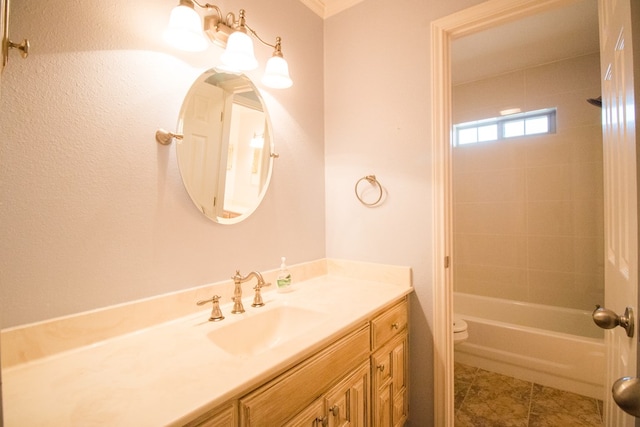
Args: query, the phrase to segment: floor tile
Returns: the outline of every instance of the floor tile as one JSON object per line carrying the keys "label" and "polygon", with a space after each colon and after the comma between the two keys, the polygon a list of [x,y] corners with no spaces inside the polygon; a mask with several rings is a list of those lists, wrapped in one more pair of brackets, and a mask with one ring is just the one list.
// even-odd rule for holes
{"label": "floor tile", "polygon": [[461,364],[456,363],[454,379],[455,393],[455,427],[548,427],[571,426],[602,427],[602,402],[595,399],[559,390]]}
{"label": "floor tile", "polygon": [[466,395],[463,404],[458,411],[456,419],[456,425],[520,427],[526,427],[528,418],[530,397],[532,385],[528,382],[482,370],[478,370],[474,380]]}
{"label": "floor tile", "polygon": [[530,422],[530,426],[540,427],[566,425],[581,426],[602,426],[602,422],[598,405],[598,401],[595,399],[568,392],[534,384],[532,396]]}

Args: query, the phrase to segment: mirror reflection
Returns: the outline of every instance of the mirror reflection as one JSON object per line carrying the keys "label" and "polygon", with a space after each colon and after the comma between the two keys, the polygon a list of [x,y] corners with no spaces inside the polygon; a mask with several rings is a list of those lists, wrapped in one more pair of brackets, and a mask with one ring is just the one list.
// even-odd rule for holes
{"label": "mirror reflection", "polygon": [[272,172],[273,148],[268,112],[258,90],[247,76],[216,71],[212,69],[205,72],[195,81],[184,100],[178,122],[178,132],[184,136],[176,145],[178,164],[186,190],[198,209],[206,216],[216,222],[224,224],[236,223],[246,218],[255,210],[266,193]]}

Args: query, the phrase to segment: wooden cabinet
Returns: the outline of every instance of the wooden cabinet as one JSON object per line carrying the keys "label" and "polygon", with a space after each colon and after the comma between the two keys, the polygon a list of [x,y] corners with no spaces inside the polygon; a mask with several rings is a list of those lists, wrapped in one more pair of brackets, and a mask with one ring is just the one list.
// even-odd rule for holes
{"label": "wooden cabinet", "polygon": [[240,399],[240,426],[263,426],[270,427],[284,424],[294,415],[303,411],[334,384],[350,373],[354,368],[368,361],[370,336],[369,325],[365,324],[357,330],[339,340],[290,370]]}
{"label": "wooden cabinet", "polygon": [[236,427],[236,420],[237,406],[235,402],[232,402],[224,405],[221,405],[213,410],[206,413],[194,420],[186,424],[185,427]]}
{"label": "wooden cabinet", "polygon": [[372,321],[372,342],[373,350],[372,359],[373,426],[388,427],[403,426],[408,416],[408,399],[407,366],[408,360],[407,305],[404,301]]}
{"label": "wooden cabinet", "polygon": [[341,427],[345,426],[358,427],[365,427],[369,425],[370,399],[369,400],[370,386],[370,365],[368,361],[331,389],[324,397],[326,413],[328,427]]}
{"label": "wooden cabinet", "polygon": [[341,427],[345,426],[356,427],[365,427],[369,425],[369,416],[370,366],[368,360],[359,368],[349,374],[341,381],[284,425],[286,427]]}
{"label": "wooden cabinet", "polygon": [[328,421],[327,419],[324,399],[319,398],[293,418],[284,424],[283,427],[325,427]]}
{"label": "wooden cabinet", "polygon": [[267,383],[243,394],[232,402],[209,412],[190,422],[187,426],[228,427],[284,426],[289,427],[395,427],[404,425],[408,416],[408,375],[407,370],[408,348],[407,328],[408,320],[408,302],[404,297],[400,302],[376,314],[372,318]]}

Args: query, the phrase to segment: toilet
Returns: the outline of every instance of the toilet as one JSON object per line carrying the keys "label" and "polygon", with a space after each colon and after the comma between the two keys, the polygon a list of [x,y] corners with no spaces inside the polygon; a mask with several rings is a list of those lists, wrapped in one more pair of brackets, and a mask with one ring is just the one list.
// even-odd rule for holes
{"label": "toilet", "polygon": [[468,339],[467,323],[460,317],[454,313],[453,332],[454,330],[454,346],[465,341]]}

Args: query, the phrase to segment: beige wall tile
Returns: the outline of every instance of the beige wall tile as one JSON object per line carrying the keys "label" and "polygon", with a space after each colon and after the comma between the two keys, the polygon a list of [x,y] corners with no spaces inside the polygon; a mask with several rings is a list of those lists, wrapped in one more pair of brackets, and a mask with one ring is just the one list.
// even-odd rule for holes
{"label": "beige wall tile", "polygon": [[574,230],[574,222],[572,204],[571,200],[550,200],[548,201],[534,201],[527,203],[527,215],[528,223],[527,234],[531,235],[544,236],[571,235]]}
{"label": "beige wall tile", "polygon": [[599,58],[596,54],[547,65],[454,87],[454,118],[462,122],[498,116],[498,110],[507,107],[519,107],[527,111],[557,106],[557,133],[458,147],[453,149],[454,222],[454,285],[456,291],[589,310],[595,302],[603,299],[603,208],[601,111],[587,103],[586,99],[600,94],[599,77]]}
{"label": "beige wall tile", "polygon": [[536,270],[541,270],[559,272],[573,272],[574,266],[574,239],[569,236],[529,236],[527,244],[528,256],[528,268]]}
{"label": "beige wall tile", "polygon": [[[581,56],[536,67],[531,68],[526,70],[525,80],[526,90],[528,94],[554,95],[570,92],[575,92],[588,87],[599,86],[599,70],[600,66],[598,53]],[[595,74],[592,70],[598,70]]]}
{"label": "beige wall tile", "polygon": [[553,165],[549,166],[545,166],[526,169],[527,201],[555,200],[570,200],[572,195],[572,177],[571,170],[565,165]]}
{"label": "beige wall tile", "polygon": [[572,200],[572,213],[574,228],[574,236],[597,237],[603,240],[604,226],[604,203],[602,199],[592,199]]}
{"label": "beige wall tile", "polygon": [[470,202],[523,201],[525,196],[525,171],[521,169],[512,169],[506,170],[502,169],[493,171],[482,171],[456,175],[454,184],[455,188],[454,201],[457,203]]}
{"label": "beige wall tile", "polygon": [[484,143],[455,147],[453,150],[453,174],[462,173],[473,171],[490,171],[521,168],[525,166],[526,154],[526,148],[520,144],[513,144],[512,141],[494,141]]}
{"label": "beige wall tile", "polygon": [[454,255],[459,263],[464,264],[473,264],[517,268],[524,268],[526,260],[526,246],[525,239],[522,237],[503,235],[468,235],[456,234],[454,238],[456,242],[454,250]]}
{"label": "beige wall tile", "polygon": [[457,203],[454,209],[454,221],[457,233],[505,234],[518,235],[524,235],[526,231],[526,206],[524,202],[475,202],[473,203]]}
{"label": "beige wall tile", "polygon": [[458,85],[452,89],[452,102],[456,107],[453,111],[453,123],[457,123],[494,117],[499,116],[499,111],[523,105],[525,98],[525,75],[523,70],[480,81]]}
{"label": "beige wall tile", "polygon": [[565,165],[572,162],[573,150],[573,146],[572,141],[562,138],[557,134],[527,138],[526,144],[523,144],[526,151],[526,167],[536,167],[556,165]]}

